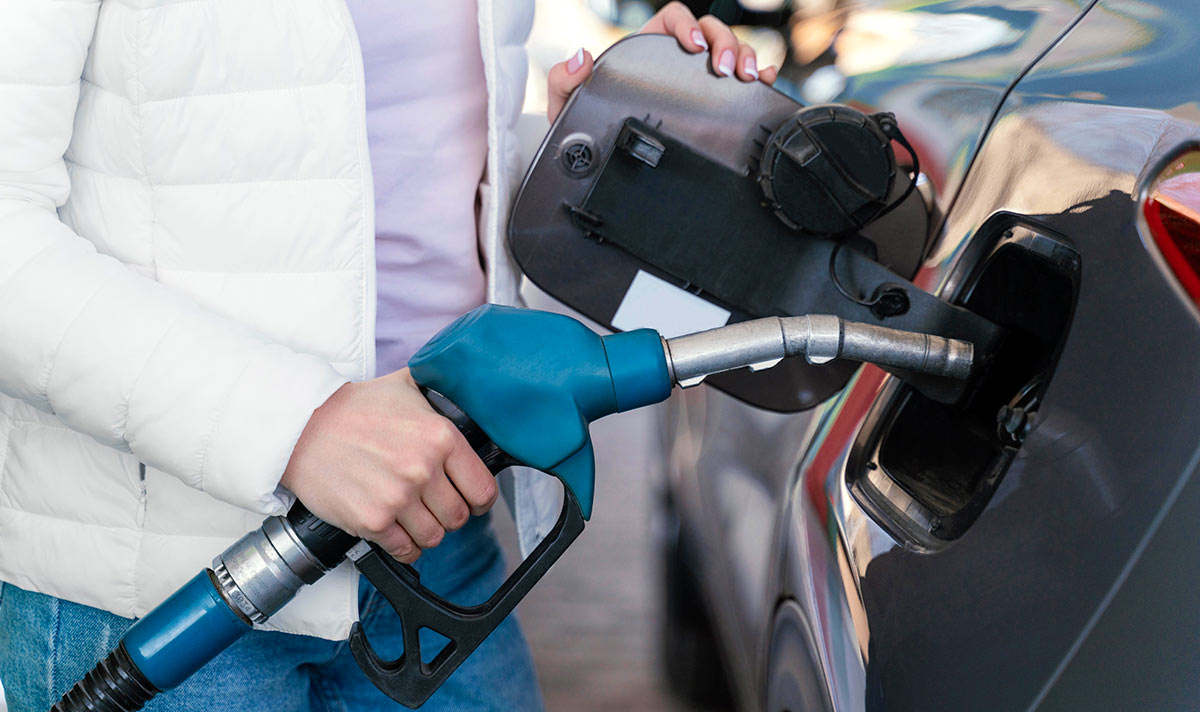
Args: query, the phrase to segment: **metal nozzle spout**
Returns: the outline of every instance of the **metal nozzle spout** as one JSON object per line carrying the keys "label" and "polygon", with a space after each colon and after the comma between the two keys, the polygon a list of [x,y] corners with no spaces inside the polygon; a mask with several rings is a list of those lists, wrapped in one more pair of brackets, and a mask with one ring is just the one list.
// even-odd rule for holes
{"label": "metal nozzle spout", "polygon": [[786,357],[802,355],[811,363],[818,364],[841,358],[872,363],[929,375],[965,379],[971,374],[975,347],[966,341],[848,321],[829,315],[807,315],[790,317],[769,317],[733,324],[702,332],[664,340],[664,346],[674,382],[683,387],[696,385],[709,375],[743,367],[759,370],[772,367]]}

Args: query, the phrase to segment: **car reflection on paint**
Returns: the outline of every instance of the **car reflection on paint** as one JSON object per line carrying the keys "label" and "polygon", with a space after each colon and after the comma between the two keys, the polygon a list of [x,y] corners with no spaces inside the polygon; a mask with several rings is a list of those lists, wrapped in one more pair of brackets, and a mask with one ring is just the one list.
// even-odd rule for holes
{"label": "car reflection on paint", "polygon": [[787,67],[781,86],[802,98],[894,112],[920,155],[929,214],[929,242],[916,284],[1010,324],[1028,338],[1005,377],[998,422],[948,417],[872,366],[863,367],[841,393],[805,414],[780,414],[752,408],[710,388],[695,388],[672,399],[664,431],[669,473],[662,516],[666,605],[663,659],[675,687],[695,700],[752,710],[1193,710],[1200,698],[1200,608],[1191,603],[1200,578],[1194,522],[1200,520],[1200,483],[1192,481],[1200,449],[1200,109],[1200,6],[1190,0],[958,2],[833,3],[792,25],[793,46],[808,64]]}

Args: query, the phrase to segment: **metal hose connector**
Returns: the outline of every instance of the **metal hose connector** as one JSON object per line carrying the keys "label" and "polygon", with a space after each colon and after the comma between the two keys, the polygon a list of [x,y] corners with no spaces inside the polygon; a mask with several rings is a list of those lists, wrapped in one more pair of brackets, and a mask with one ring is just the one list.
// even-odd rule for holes
{"label": "metal hose connector", "polygon": [[135,666],[123,645],[119,645],[77,683],[52,707],[50,712],[133,712],[140,709],[159,692],[154,687]]}

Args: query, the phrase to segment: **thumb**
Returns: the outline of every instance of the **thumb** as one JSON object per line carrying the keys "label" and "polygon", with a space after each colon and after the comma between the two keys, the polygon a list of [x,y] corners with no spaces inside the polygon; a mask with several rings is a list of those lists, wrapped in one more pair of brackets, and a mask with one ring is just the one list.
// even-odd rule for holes
{"label": "thumb", "polygon": [[558,116],[572,92],[582,84],[590,76],[593,66],[593,59],[590,53],[581,48],[567,60],[556,64],[552,67],[548,75],[548,91],[547,114],[549,121],[553,122]]}

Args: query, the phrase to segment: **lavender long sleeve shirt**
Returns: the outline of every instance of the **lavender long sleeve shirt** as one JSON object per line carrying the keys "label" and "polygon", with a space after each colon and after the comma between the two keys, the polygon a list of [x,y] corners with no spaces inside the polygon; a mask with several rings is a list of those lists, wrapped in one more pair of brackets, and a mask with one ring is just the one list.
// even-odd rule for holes
{"label": "lavender long sleeve shirt", "polygon": [[478,248],[476,198],[487,155],[487,94],[479,42],[476,0],[440,0],[421,4],[391,0],[348,0],[364,57],[367,133],[375,186],[377,295],[376,345],[377,373],[382,375],[404,367],[409,357],[446,323],[484,302],[486,284]]}

